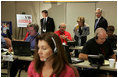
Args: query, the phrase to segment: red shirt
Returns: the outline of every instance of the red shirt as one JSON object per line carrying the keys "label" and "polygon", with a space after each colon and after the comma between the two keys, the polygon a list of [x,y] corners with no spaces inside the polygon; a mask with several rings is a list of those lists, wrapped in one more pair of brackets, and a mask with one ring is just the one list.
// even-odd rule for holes
{"label": "red shirt", "polygon": [[[63,69],[59,76],[60,77],[75,77],[75,75],[74,71],[70,66],[66,65],[65,66],[64,71]],[[29,66],[28,71],[28,77],[43,77],[42,73],[37,73],[35,70],[34,65],[34,61],[32,61]],[[56,74],[54,74],[49,77],[56,77]]]}
{"label": "red shirt", "polygon": [[27,32],[24,39],[25,41],[26,39],[29,35],[29,32]]}
{"label": "red shirt", "polygon": [[[66,31],[63,32],[63,33],[59,30],[54,32],[54,33],[58,35],[59,37],[61,36],[59,35],[64,35],[68,37],[66,38],[72,41],[72,38],[70,33]],[[60,37],[62,43],[65,42],[67,45],[67,41],[61,38]]]}

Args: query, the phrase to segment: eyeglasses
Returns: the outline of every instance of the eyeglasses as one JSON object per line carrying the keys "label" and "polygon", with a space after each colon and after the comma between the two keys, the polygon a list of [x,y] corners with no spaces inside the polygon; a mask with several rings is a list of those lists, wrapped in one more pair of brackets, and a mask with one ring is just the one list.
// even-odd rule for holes
{"label": "eyeglasses", "polygon": [[65,27],[61,27],[60,25],[60,28],[67,28]]}
{"label": "eyeglasses", "polygon": [[28,32],[33,32],[35,30],[28,30]]}

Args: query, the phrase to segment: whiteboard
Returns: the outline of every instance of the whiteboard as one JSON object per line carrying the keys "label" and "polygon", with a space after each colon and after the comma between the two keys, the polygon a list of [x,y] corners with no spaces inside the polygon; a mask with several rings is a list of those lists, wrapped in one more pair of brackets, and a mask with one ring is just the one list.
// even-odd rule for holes
{"label": "whiteboard", "polygon": [[19,14],[16,14],[17,20],[17,27],[27,27],[28,24],[32,22],[32,15]]}

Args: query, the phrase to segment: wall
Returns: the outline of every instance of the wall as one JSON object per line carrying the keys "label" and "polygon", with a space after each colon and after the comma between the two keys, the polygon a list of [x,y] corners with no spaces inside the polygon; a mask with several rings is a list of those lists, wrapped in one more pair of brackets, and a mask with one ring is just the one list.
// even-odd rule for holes
{"label": "wall", "polygon": [[2,1],[1,4],[1,21],[12,21],[12,27],[13,25],[12,30],[14,33],[13,32],[14,36],[16,35],[15,32],[16,28],[15,30],[15,20],[16,22],[15,13],[15,5],[14,4],[16,3],[11,1],[9,2]]}
{"label": "wall", "polygon": [[[40,15],[39,8],[39,0],[38,2],[36,1],[32,2],[34,1],[2,1],[1,9],[2,7],[1,12],[1,20],[4,21],[12,21],[12,26],[13,34],[13,38],[18,38],[19,36],[20,39],[25,38],[20,36],[22,35],[22,34],[20,29],[17,27],[16,20],[16,14],[21,14],[22,12],[26,12],[24,13],[32,15],[33,19],[31,20],[35,23],[40,24],[39,20],[40,21],[39,15],[40,17],[39,13]],[[23,36],[25,36],[26,32],[27,32],[26,28],[23,28]]]}
{"label": "wall", "polygon": [[108,25],[114,25],[115,27],[115,32],[113,33],[117,34],[117,1],[108,1],[106,2],[98,2],[96,5],[96,7],[98,7],[102,9],[103,9],[103,16],[107,19],[108,23]]}
{"label": "wall", "polygon": [[[94,35],[94,29],[95,13],[95,8],[99,7],[99,8],[103,9],[103,15],[107,20],[109,25],[113,25],[116,27],[114,28],[117,29],[117,6],[117,2],[115,1],[101,1],[89,3],[79,2],[61,2],[54,2],[56,3],[51,2],[45,3],[47,2],[37,1],[2,1],[1,10],[1,20],[4,21],[12,21],[13,27],[13,36],[15,39],[18,35],[18,30],[19,30],[16,25],[16,14],[23,13],[21,12],[26,12],[26,14],[31,14],[33,18],[33,22],[34,22],[40,25],[40,19],[42,18],[41,13],[41,11],[45,9],[48,10],[49,14],[50,17],[54,18],[55,23],[56,27],[56,30],[58,30],[58,27],[61,22],[65,22],[67,24],[67,28],[66,30],[70,32],[73,38],[73,29],[76,23],[77,23],[76,21],[78,16],[84,16],[85,18],[86,23],[89,24],[90,30],[90,36],[89,34],[88,39],[92,38]],[[117,34],[117,30],[114,31],[116,35]],[[25,34],[26,30],[25,28],[24,31],[24,36]]]}
{"label": "wall", "polygon": [[[65,11],[66,13],[65,8],[65,3],[61,3],[51,2],[53,3],[47,2],[49,3],[45,2],[41,2],[40,4],[40,14],[43,9],[44,10],[48,10],[48,15],[53,18],[55,22],[56,30],[57,30],[60,23],[65,22]],[[42,18],[41,13],[40,15],[40,20]]]}
{"label": "wall", "polygon": [[67,27],[68,25],[67,30],[69,31],[73,34],[71,35],[74,36],[73,31],[73,29],[77,23],[77,18],[80,16],[84,16],[85,18],[85,22],[89,25],[90,29],[90,36],[89,34],[88,39],[94,35],[93,32],[94,34],[94,25],[95,15],[94,11],[95,9],[95,3],[67,3]]}
{"label": "wall", "polygon": [[[94,24],[96,16],[95,17],[95,12],[96,8],[100,8],[103,9],[103,16],[107,19],[108,23],[108,25],[114,25],[115,27],[115,29],[117,29],[117,2],[115,1],[98,1],[96,2],[69,2],[61,3],[63,2],[51,3],[44,3],[40,6],[43,6],[43,7],[40,7],[41,11],[42,10],[44,9],[44,7],[45,5],[45,9],[48,10],[49,12],[49,16],[54,18],[56,26],[56,30],[58,30],[58,27],[61,22],[65,22],[67,24],[67,28],[66,30],[70,32],[73,38],[74,35],[73,30],[73,29],[76,23],[77,25],[77,22],[76,21],[78,16],[84,16],[85,18],[86,23],[89,25],[90,29],[90,34],[87,38],[89,39],[93,37],[94,35]],[[113,33],[117,34],[117,30],[115,30],[115,32]],[[42,8],[43,8],[43,9],[41,9]]]}

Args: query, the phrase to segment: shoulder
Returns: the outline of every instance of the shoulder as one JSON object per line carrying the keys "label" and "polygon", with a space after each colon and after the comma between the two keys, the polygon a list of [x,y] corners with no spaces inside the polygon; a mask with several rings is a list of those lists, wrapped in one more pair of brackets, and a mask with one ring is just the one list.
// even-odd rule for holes
{"label": "shoulder", "polygon": [[26,39],[25,41],[27,41],[31,38],[30,34]]}
{"label": "shoulder", "polygon": [[73,26],[76,27],[79,25],[77,24],[75,25]]}
{"label": "shoulder", "polygon": [[90,28],[88,26],[84,26],[83,28],[84,30],[88,30]]}
{"label": "shoulder", "polygon": [[75,77],[75,74],[73,69],[71,68],[73,67],[68,66],[70,65],[65,64],[65,67],[62,71],[60,75],[60,77]]}
{"label": "shoulder", "polygon": [[54,32],[55,34],[59,33],[59,30],[58,30]]}
{"label": "shoulder", "polygon": [[53,18],[49,17],[48,18],[48,19],[53,20]]}
{"label": "shoulder", "polygon": [[106,20],[102,15],[101,20],[106,21]]}
{"label": "shoulder", "polygon": [[44,18],[39,19],[42,21]]}
{"label": "shoulder", "polygon": [[34,68],[34,61],[32,61],[29,66],[29,68]]}
{"label": "shoulder", "polygon": [[65,34],[71,34],[69,32],[65,31]]}
{"label": "shoulder", "polygon": [[35,71],[35,66],[34,68],[35,63],[36,62],[32,61],[29,66],[28,71],[28,76],[31,77],[39,77],[41,75]]}
{"label": "shoulder", "polygon": [[89,27],[90,26],[86,23],[84,23],[85,27]]}
{"label": "shoulder", "polygon": [[89,45],[90,44],[95,44],[96,42],[95,43],[95,38],[93,38],[89,40],[85,43]]}
{"label": "shoulder", "polygon": [[29,66],[28,69],[28,73],[30,73],[34,71],[34,61],[32,61]]}

